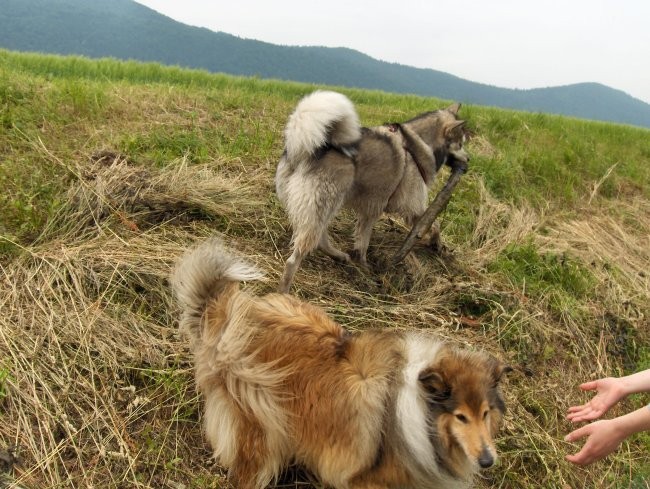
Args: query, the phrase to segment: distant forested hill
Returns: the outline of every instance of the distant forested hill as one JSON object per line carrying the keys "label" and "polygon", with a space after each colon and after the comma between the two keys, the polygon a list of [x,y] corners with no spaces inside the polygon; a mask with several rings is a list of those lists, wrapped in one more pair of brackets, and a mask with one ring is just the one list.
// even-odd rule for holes
{"label": "distant forested hill", "polygon": [[391,92],[411,93],[477,104],[560,114],[650,127],[650,105],[617,90],[595,83],[587,83],[558,87],[523,90],[506,89],[468,81],[440,71],[421,69],[379,61],[354,50],[340,48],[280,46],[189,26],[175,21],[131,0],[0,0],[0,47],[16,50],[152,61],[231,74],[383,90]]}

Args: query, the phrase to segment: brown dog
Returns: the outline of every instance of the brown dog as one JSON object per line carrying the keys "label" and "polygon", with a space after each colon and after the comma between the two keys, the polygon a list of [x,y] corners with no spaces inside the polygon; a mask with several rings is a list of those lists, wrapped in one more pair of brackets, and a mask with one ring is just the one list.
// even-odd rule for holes
{"label": "brown dog", "polygon": [[190,335],[195,358],[197,384],[205,399],[205,432],[219,463],[228,468],[231,481],[241,489],[261,489],[273,481],[287,464],[299,463],[315,474],[324,485],[336,488],[466,488],[477,469],[489,467],[497,460],[493,440],[505,408],[497,385],[507,366],[485,353],[456,349],[421,331],[370,330],[351,335],[320,309],[283,293],[256,297],[240,291],[239,281],[258,278],[262,275],[253,267],[225,250],[219,242],[211,239],[181,259],[171,280],[182,309],[181,327]]}

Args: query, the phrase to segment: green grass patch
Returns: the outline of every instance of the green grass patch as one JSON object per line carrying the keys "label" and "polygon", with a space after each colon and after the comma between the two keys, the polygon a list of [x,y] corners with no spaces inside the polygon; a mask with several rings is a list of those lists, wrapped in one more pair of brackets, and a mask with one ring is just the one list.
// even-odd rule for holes
{"label": "green grass patch", "polygon": [[4,366],[0,366],[0,406],[2,406],[2,403],[9,393],[8,390],[7,381],[10,377],[10,370]]}
{"label": "green grass patch", "polygon": [[476,226],[476,222],[479,209],[480,195],[479,185],[477,179],[467,175],[454,190],[454,194],[445,211],[439,219],[440,225],[447,239],[456,244],[462,244],[467,242],[470,238]]}
{"label": "green grass patch", "polygon": [[[558,116],[510,112],[506,119],[504,111],[472,107],[464,110],[463,117],[468,117],[474,130],[489,141],[499,151],[499,155],[478,155],[472,162],[472,168],[483,177],[490,192],[500,199],[513,199],[517,202],[527,202],[538,207],[553,205],[573,206],[591,195],[595,184],[599,182],[598,191],[605,197],[613,198],[633,193],[650,197],[650,173],[647,130],[588,121],[575,120]],[[613,171],[608,174],[608,170],[613,167]]]}
{"label": "green grass patch", "polygon": [[8,157],[0,160],[0,184],[4,190],[0,195],[0,207],[4,210],[0,214],[0,233],[8,239],[0,240],[0,252],[16,248],[8,241],[14,241],[18,243],[27,243],[36,238],[47,221],[60,204],[67,172],[63,169],[36,155],[32,154],[14,158]]}
{"label": "green grass patch", "polygon": [[542,254],[532,242],[522,244],[511,244],[494,260],[487,266],[490,272],[504,275],[514,286],[528,296],[537,299],[544,299],[555,313],[574,315],[579,309],[579,300],[585,297],[595,283],[595,279],[585,266],[565,255]]}
{"label": "green grass patch", "polygon": [[160,166],[164,166],[176,159],[186,157],[193,163],[203,162],[209,158],[209,149],[206,144],[204,136],[198,129],[191,129],[187,130],[163,127],[154,129],[146,133],[127,137],[122,144],[124,152],[135,160],[151,161]]}

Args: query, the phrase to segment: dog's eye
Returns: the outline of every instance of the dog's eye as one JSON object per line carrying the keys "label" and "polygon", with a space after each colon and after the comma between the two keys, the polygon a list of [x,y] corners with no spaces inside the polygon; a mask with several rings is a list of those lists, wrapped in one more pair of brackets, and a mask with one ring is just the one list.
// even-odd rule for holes
{"label": "dog's eye", "polygon": [[456,414],[456,418],[463,423],[467,423],[468,421],[467,417],[465,415],[461,414]]}

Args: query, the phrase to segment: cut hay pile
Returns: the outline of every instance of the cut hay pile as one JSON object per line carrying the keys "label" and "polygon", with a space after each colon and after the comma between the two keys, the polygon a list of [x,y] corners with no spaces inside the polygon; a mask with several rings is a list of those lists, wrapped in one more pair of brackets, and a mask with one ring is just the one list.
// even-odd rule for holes
{"label": "cut hay pile", "polygon": [[[190,244],[217,233],[266,272],[269,281],[245,285],[260,294],[274,290],[282,269],[290,235],[284,214],[273,196],[272,169],[243,173],[223,162],[191,166],[182,159],[164,169],[141,168],[116,152],[104,151],[70,165],[70,188],[64,205],[34,245],[0,267],[0,457],[2,480],[11,487],[114,487],[191,488],[224,487],[223,472],[210,461],[210,452],[201,432],[201,402],[195,391],[188,344],[176,331],[177,312],[167,281],[173,262]],[[377,227],[369,253],[374,272],[336,264],[318,253],[307,259],[296,278],[297,294],[321,306],[352,331],[372,327],[430,328],[452,341],[491,351],[516,368],[504,385],[509,410],[499,442],[501,461],[478,485],[504,487],[606,487],[646,454],[639,442],[628,442],[606,467],[585,470],[571,467],[562,458],[575,448],[561,441],[570,426],[562,419],[567,406],[581,399],[575,387],[582,381],[612,370],[611,362],[624,362],[625,351],[613,352],[608,346],[628,335],[647,342],[648,276],[638,272],[650,270],[650,209],[645,202],[633,211],[639,220],[622,224],[594,213],[580,220],[552,223],[534,212],[495,201],[479,183],[481,190],[474,236],[471,243],[456,243],[453,257],[441,260],[420,249],[394,270],[380,268],[407,235],[404,227],[386,218]],[[510,243],[533,239],[555,253],[577,253],[585,263],[593,263],[599,297],[588,317],[600,318],[598,324],[581,322],[576,314],[554,316],[517,287],[505,284],[485,268]],[[348,246],[352,227],[350,215],[337,219],[333,233],[342,246]],[[295,481],[291,472],[283,485],[309,485],[304,479]]]}

